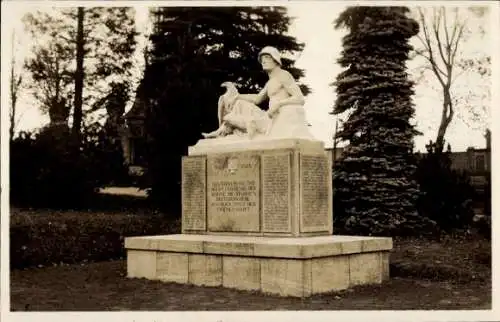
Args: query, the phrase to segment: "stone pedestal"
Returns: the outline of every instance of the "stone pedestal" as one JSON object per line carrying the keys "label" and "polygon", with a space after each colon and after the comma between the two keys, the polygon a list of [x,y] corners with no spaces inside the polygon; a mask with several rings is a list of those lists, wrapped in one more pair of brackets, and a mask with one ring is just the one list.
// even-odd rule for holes
{"label": "stone pedestal", "polygon": [[322,142],[303,139],[292,139],[232,140],[219,139],[215,140],[203,140],[189,149],[189,155],[182,159],[182,235],[135,237],[126,239],[128,276],[191,284],[229,287],[239,289],[259,291],[287,296],[308,296],[312,294],[344,289],[353,285],[380,283],[388,278],[388,253],[392,247],[392,239],[386,238],[332,236],[332,181],[331,166]]}
{"label": "stone pedestal", "polygon": [[183,202],[182,233],[189,234],[218,234],[248,236],[278,236],[287,237],[332,235],[332,221],[331,166],[322,144],[315,141],[301,140],[260,140],[255,142],[241,142],[237,145],[215,145],[205,149],[192,149],[189,156],[183,158],[182,198]]}
{"label": "stone pedestal", "polygon": [[366,284],[378,284],[388,279],[389,252],[392,248],[392,239],[346,236],[291,237],[286,238],[179,234],[175,235],[126,238],[125,246],[128,251],[127,271],[129,277],[208,286],[220,286],[244,290],[253,290],[283,296],[305,297],[314,294],[346,289],[352,286]]}

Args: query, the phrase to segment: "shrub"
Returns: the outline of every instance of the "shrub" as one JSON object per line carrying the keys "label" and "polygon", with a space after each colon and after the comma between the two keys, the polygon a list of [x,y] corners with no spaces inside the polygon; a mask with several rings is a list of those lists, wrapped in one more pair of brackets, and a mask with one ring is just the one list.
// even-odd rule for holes
{"label": "shrub", "polygon": [[128,214],[112,212],[57,211],[45,210],[18,210],[14,209],[11,213],[10,242],[10,265],[12,269],[17,269],[43,265],[50,265],[64,263],[68,264],[89,261],[103,261],[125,257],[124,241],[125,237],[176,233],[180,230],[180,222],[169,222],[165,220],[164,216],[151,212]]}
{"label": "shrub", "polygon": [[418,202],[418,209],[420,214],[436,221],[441,229],[448,231],[459,228],[466,228],[471,224],[474,214],[472,206],[475,193],[466,173],[455,171],[451,169],[451,148],[448,144],[448,150],[443,152],[436,151],[432,142],[427,145],[428,153],[420,159],[417,171],[417,179],[420,187],[421,195]]}
{"label": "shrub", "polygon": [[110,127],[103,127],[99,124],[95,123],[85,129],[83,135],[84,139],[82,145],[82,150],[87,157],[93,174],[98,182],[99,186],[110,185],[117,186],[130,185],[132,180],[128,173],[128,168],[126,165],[120,140],[117,131]]}
{"label": "shrub", "polygon": [[484,237],[489,240],[491,240],[492,229],[491,216],[484,215],[482,216],[475,216],[474,218],[474,222],[472,226],[477,232],[478,233]]}
{"label": "shrub", "polygon": [[77,150],[72,143],[69,132],[65,128],[48,127],[43,129],[37,136],[25,135],[11,142],[11,161],[10,165],[11,199],[12,204],[29,206],[66,207],[81,205],[94,193],[97,183],[90,170],[88,159],[85,154]]}
{"label": "shrub", "polygon": [[38,135],[24,133],[11,142],[10,165],[11,201],[14,205],[32,207],[52,207],[63,208],[88,207],[95,196],[97,188],[117,180],[123,182],[127,176],[127,170],[123,162],[121,151],[114,142],[110,141],[103,129],[93,128],[82,135],[83,141],[79,147],[75,147],[67,126],[51,126],[42,129]]}
{"label": "shrub", "polygon": [[491,172],[490,172],[487,177],[486,184],[484,190],[483,198],[484,206],[484,214],[487,216],[491,216],[491,191],[492,187],[491,182]]}

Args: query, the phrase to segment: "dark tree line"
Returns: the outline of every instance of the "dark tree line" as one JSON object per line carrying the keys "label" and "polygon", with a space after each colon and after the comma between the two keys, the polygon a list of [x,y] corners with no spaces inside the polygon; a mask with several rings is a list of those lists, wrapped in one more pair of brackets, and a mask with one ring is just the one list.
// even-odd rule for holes
{"label": "dark tree line", "polygon": [[[26,75],[25,84],[33,94],[35,107],[48,114],[50,122],[36,134],[23,134],[11,141],[11,201],[18,205],[65,207],[83,206],[94,194],[97,187],[116,181],[116,177],[124,177],[125,169],[120,145],[112,140],[117,136],[110,131],[112,122],[117,122],[116,114],[123,114],[130,94],[131,74],[133,65],[136,40],[134,9],[125,7],[75,7],[71,8],[57,8],[50,12],[37,11],[26,15],[24,19],[26,30],[33,37],[32,50],[25,63]],[[88,117],[91,113],[100,109],[106,109],[107,117],[105,128]]]}

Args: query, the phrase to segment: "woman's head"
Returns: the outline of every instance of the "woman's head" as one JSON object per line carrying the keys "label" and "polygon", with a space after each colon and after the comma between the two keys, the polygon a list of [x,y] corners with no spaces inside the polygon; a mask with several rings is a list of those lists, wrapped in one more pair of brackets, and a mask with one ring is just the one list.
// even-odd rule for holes
{"label": "woman's head", "polygon": [[281,56],[279,52],[276,48],[269,46],[267,46],[262,49],[259,54],[258,59],[262,66],[265,71],[273,70],[275,68],[279,66],[281,66]]}

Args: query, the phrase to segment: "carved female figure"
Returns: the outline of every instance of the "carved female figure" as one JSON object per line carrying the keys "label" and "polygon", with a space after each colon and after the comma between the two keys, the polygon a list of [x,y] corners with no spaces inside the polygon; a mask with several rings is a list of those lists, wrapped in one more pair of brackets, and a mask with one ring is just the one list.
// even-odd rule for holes
{"label": "carved female figure", "polygon": [[[213,138],[225,136],[232,134],[242,134],[247,133],[250,138],[257,134],[261,134],[267,137],[300,138],[313,139],[308,128],[303,107],[304,103],[304,97],[298,85],[291,74],[287,71],[282,69],[282,65],[280,53],[276,48],[268,46],[261,50],[258,57],[263,69],[269,75],[269,80],[258,94],[239,94],[233,84],[229,82],[221,84],[229,90],[219,99],[219,129],[209,133],[202,133],[205,138]],[[266,113],[256,106],[262,102],[269,97],[269,109]]]}
{"label": "carved female figure", "polygon": [[261,50],[258,57],[263,69],[268,74],[269,79],[262,90],[257,94],[239,94],[234,98],[245,100],[253,103],[257,105],[267,98],[269,98],[269,107],[267,114],[271,120],[271,124],[266,135],[274,137],[282,137],[305,138],[311,139],[313,138],[308,129],[303,107],[305,100],[300,88],[291,74],[287,71],[282,69],[281,55],[277,49],[271,46],[267,46]]}

